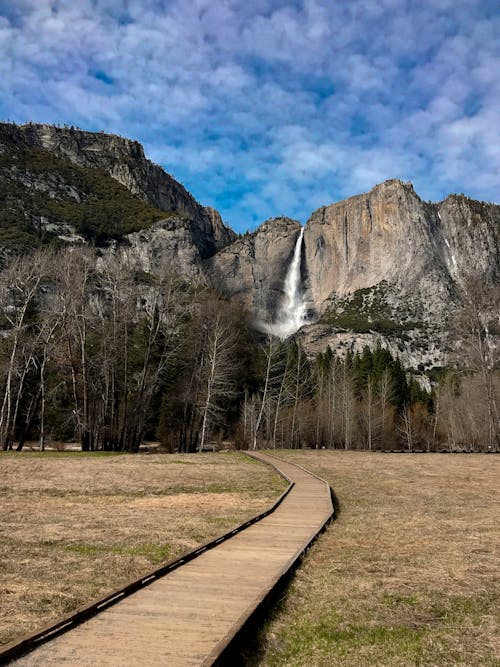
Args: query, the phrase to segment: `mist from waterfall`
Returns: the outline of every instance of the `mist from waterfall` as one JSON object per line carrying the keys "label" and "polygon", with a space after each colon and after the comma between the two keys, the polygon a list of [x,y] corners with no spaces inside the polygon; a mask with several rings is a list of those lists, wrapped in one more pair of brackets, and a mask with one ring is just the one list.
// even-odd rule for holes
{"label": "mist from waterfall", "polygon": [[304,301],[304,296],[301,287],[301,260],[304,230],[303,226],[295,244],[293,257],[288,269],[285,279],[284,286],[284,298],[280,307],[276,321],[272,323],[263,324],[264,330],[283,339],[285,339],[300,329],[306,322],[306,305]]}

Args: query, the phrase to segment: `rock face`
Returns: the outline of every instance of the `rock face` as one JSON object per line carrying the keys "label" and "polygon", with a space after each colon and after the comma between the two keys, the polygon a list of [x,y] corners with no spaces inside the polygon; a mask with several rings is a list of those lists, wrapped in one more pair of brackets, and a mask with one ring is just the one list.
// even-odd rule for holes
{"label": "rock face", "polygon": [[[467,280],[479,278],[485,286],[500,282],[500,206],[472,200],[462,195],[452,195],[440,203],[426,203],[419,198],[410,183],[389,180],[373,188],[370,192],[321,208],[312,214],[305,227],[301,271],[303,292],[312,325],[304,327],[300,335],[305,347],[313,354],[329,346],[342,353],[382,343],[400,354],[406,364],[427,368],[444,363],[447,344],[447,322],[456,305],[460,292]],[[208,274],[219,289],[252,309],[258,321],[272,321],[283,298],[284,281],[299,231],[299,223],[285,218],[267,220],[256,232],[239,239],[214,255],[206,264]]]}
{"label": "rock face", "polygon": [[500,207],[473,201],[461,196],[452,195],[439,204],[424,203],[414,191],[412,185],[398,180],[390,180],[373,188],[368,194],[360,195],[318,210],[310,217],[305,232],[306,261],[309,273],[311,293],[317,310],[323,313],[335,296],[343,296],[359,290],[372,287],[384,281],[396,288],[400,298],[404,296],[419,297],[429,315],[438,314],[441,308],[449,303],[454,291],[455,283],[468,274],[478,274],[488,281],[499,278],[499,237]]}
{"label": "rock face", "polygon": [[123,256],[134,261],[144,272],[159,275],[166,271],[176,273],[192,283],[201,284],[206,284],[206,277],[203,268],[203,264],[198,249],[192,240],[192,234],[189,223],[183,219],[174,216],[158,222],[146,229],[127,235],[127,245],[122,247]]}
{"label": "rock face", "polygon": [[500,205],[472,200],[462,195],[451,195],[442,202],[436,205],[439,222],[437,239],[443,241],[440,246],[444,262],[452,279],[459,283],[467,276],[474,276],[482,280],[486,284],[497,283],[500,279]]}
{"label": "rock face", "polygon": [[201,258],[209,257],[219,249],[235,239],[235,233],[224,225],[220,216],[215,210],[202,207],[184,187],[157,165],[145,158],[143,147],[138,142],[110,134],[87,132],[71,128],[63,128],[42,124],[30,124],[19,126],[1,123],[0,128],[0,136],[5,135],[18,144],[42,149],[82,167],[102,170],[124,186],[133,194],[160,210],[175,214],[189,221],[192,239],[198,250]]}
{"label": "rock face", "polygon": [[[55,236],[68,243],[89,240],[102,247],[102,262],[117,244],[147,272],[160,272],[167,264],[191,282],[210,284],[233,299],[237,299],[252,312],[257,323],[274,323],[284,297],[284,283],[300,230],[300,222],[283,217],[267,220],[255,232],[239,237],[224,224],[217,210],[201,206],[180,183],[146,158],[141,144],[118,136],[36,124],[20,126],[0,122],[0,264],[3,254],[28,249]],[[381,342],[398,351],[407,364],[428,367],[443,363],[446,344],[447,321],[469,280],[476,278],[486,287],[500,283],[500,206],[472,200],[462,195],[452,195],[438,203],[423,202],[409,183],[390,179],[368,192],[316,210],[304,228],[301,262],[301,288],[311,324],[299,333],[305,345],[313,354],[327,346],[343,351]]]}
{"label": "rock face", "polygon": [[300,231],[300,222],[287,218],[274,218],[266,221],[253,233],[245,235],[218,252],[205,263],[206,271],[213,285],[221,291],[237,299],[250,310],[258,321],[269,322],[276,313],[283,294],[285,275],[292,256],[297,238]]}
{"label": "rock face", "polygon": [[445,362],[448,322],[459,299],[461,290],[472,280],[480,280],[485,287],[498,283],[500,278],[500,206],[472,200],[462,195],[452,195],[440,203],[426,203],[419,198],[410,184],[391,179],[375,187],[369,192],[317,210],[307,223],[304,236],[305,258],[309,280],[308,287],[316,310],[321,316],[319,325],[303,336],[307,347],[316,349],[329,345],[335,349],[357,349],[365,343],[372,347],[383,339],[390,345],[396,343],[402,357],[415,366],[431,367]]}

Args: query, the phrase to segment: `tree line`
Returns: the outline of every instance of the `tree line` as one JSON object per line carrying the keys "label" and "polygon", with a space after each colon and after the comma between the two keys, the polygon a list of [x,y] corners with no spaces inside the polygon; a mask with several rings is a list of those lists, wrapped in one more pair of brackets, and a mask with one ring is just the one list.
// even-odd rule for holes
{"label": "tree line", "polygon": [[227,381],[218,363],[235,350],[238,333],[233,325],[232,309],[214,296],[203,294],[203,305],[196,287],[188,286],[167,269],[158,278],[143,273],[124,259],[110,256],[98,263],[92,250],[82,246],[58,251],[44,250],[16,258],[0,275],[3,311],[3,334],[0,346],[2,394],[0,409],[0,444],[5,449],[20,448],[36,433],[42,450],[47,439],[78,440],[83,450],[137,451],[146,436],[153,437],[162,395],[177,393],[175,383],[182,371],[191,376],[190,398],[193,404],[186,413],[186,421],[193,424],[187,447],[192,448],[205,443],[217,401],[226,389]]}
{"label": "tree line", "polygon": [[[43,249],[13,259],[0,274],[0,448],[21,450],[27,441],[36,440],[43,451],[48,441],[78,441],[83,450],[138,451],[144,439],[159,440],[168,451],[201,451],[219,439],[243,448],[314,447],[355,449],[456,450],[498,449],[498,347],[494,342],[495,303],[488,294],[486,305],[472,292],[461,313],[457,369],[444,372],[431,388],[412,374],[385,347],[337,356],[329,348],[312,359],[294,338],[284,341],[252,331],[246,312],[204,285],[187,284],[167,265],[156,275],[145,273],[123,253],[98,258],[92,248],[77,246],[58,249]],[[493,316],[484,318],[488,307]]]}

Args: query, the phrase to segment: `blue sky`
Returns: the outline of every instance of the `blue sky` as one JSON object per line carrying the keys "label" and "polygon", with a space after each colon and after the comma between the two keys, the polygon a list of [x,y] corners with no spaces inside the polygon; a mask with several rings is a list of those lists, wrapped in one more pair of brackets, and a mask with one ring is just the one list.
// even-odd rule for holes
{"label": "blue sky", "polygon": [[268,217],[285,214],[303,221],[318,207],[367,190],[389,177],[411,180],[423,199],[440,200],[451,192],[462,192],[475,198],[498,202],[500,177],[500,12],[497,2],[486,0],[170,0],[0,0],[0,119],[73,124],[85,129],[111,131],[143,142],[147,155],[181,181],[201,203],[216,207],[237,231],[251,229]]}

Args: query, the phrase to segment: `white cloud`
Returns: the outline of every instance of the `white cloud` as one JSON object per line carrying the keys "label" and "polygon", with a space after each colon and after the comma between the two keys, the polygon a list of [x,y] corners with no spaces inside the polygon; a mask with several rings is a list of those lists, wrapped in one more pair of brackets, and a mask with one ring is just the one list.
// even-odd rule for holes
{"label": "white cloud", "polygon": [[353,0],[348,3],[332,3],[328,0],[263,0],[173,1],[122,0],[19,0],[0,17],[0,111],[5,118],[74,123],[87,128],[114,131],[143,141],[151,157],[179,177],[200,200],[220,207],[225,218],[244,227],[262,217],[285,213],[305,219],[313,207],[369,187],[390,176],[412,179],[424,198],[439,198],[447,191],[463,191],[480,198],[498,199],[500,87],[497,36],[500,31],[499,16],[489,15],[488,2],[426,0],[417,7],[399,0]]}

